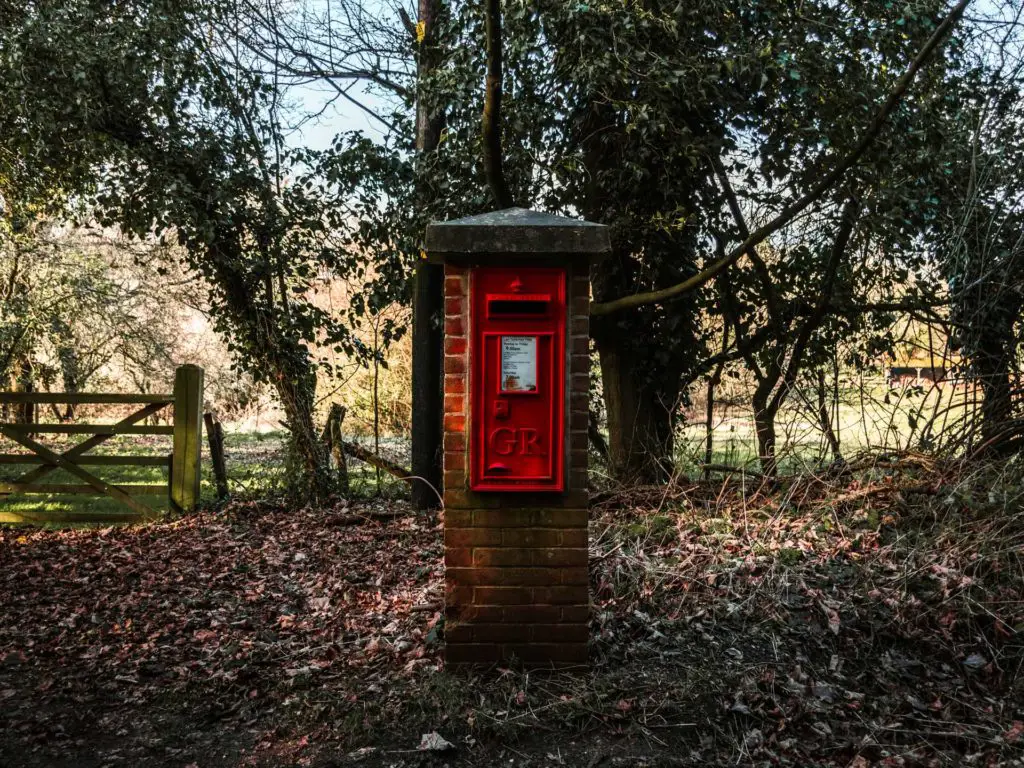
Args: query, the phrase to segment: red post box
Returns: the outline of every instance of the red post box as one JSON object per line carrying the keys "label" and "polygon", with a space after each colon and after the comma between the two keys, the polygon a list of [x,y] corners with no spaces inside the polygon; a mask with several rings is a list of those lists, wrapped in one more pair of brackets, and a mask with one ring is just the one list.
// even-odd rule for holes
{"label": "red post box", "polygon": [[575,666],[587,663],[589,630],[588,513],[589,336],[590,264],[611,251],[607,227],[524,209],[509,209],[430,225],[425,236],[428,256],[444,265],[444,432],[445,660],[454,667],[517,660],[525,664]]}
{"label": "red post box", "polygon": [[482,267],[474,271],[471,311],[473,369],[471,383],[472,423],[470,488],[475,491],[561,491],[564,487],[565,317],[566,270],[561,268],[527,267],[520,268]]}

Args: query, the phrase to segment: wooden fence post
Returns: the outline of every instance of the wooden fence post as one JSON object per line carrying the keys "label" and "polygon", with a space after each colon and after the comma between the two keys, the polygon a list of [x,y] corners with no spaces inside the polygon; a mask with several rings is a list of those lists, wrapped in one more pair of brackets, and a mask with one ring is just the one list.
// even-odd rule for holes
{"label": "wooden fence post", "polygon": [[203,417],[206,428],[211,461],[213,470],[218,501],[225,501],[229,495],[229,490],[224,451],[224,433],[221,425],[210,412],[206,412]]}
{"label": "wooden fence post", "polygon": [[193,510],[199,501],[200,493],[203,392],[204,369],[194,365],[184,365],[177,368],[174,387],[174,430],[170,485],[170,502],[177,511],[185,512]]}

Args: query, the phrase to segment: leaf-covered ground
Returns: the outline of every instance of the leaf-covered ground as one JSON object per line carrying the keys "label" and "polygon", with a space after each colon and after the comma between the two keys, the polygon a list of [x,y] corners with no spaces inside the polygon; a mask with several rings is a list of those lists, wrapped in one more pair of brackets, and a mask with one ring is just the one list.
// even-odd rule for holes
{"label": "leaf-covered ground", "polygon": [[0,528],[0,766],[405,766],[438,765],[582,766],[687,765],[884,766],[1024,765],[1024,489],[1017,474],[901,461],[897,467],[874,466],[833,478],[805,477],[768,490],[737,482],[654,489],[596,501],[592,527],[593,648],[589,673],[572,674],[499,668],[468,677],[446,673],[440,660],[441,521],[414,516],[396,502],[293,511],[253,504],[148,527],[64,531]]}

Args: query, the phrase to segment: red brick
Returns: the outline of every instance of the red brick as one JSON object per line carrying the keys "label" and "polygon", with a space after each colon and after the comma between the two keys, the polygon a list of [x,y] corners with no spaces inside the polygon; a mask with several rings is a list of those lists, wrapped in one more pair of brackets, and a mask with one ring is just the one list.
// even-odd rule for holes
{"label": "red brick", "polygon": [[472,624],[461,622],[446,622],[445,629],[445,639],[446,643],[469,643],[473,641],[474,636]]}
{"label": "red brick", "polygon": [[446,374],[457,374],[464,375],[466,371],[466,362],[463,356],[445,356],[444,361],[444,370]]}
{"label": "red brick", "polygon": [[589,436],[587,432],[580,430],[571,432],[569,439],[570,449],[573,450],[587,450],[589,446]]}
{"label": "red brick", "polygon": [[569,426],[571,431],[582,431],[587,430],[589,421],[589,412],[573,411],[570,410],[569,415]]}
{"label": "red brick", "polygon": [[444,413],[454,415],[465,415],[464,410],[465,396],[461,394],[445,395],[444,400]]}
{"label": "red brick", "polygon": [[451,432],[444,435],[444,450],[447,452],[452,452],[457,451],[464,452],[466,448],[466,441],[463,433]]}
{"label": "red brick", "polygon": [[506,624],[473,624],[473,638],[475,642],[498,643],[512,643],[530,642],[531,638],[531,627],[527,625]]}
{"label": "red brick", "polygon": [[456,616],[460,615],[462,607],[473,604],[473,588],[468,586],[461,586],[446,582],[445,589],[445,599],[446,615]]}
{"label": "red brick", "polygon": [[585,623],[589,621],[590,613],[589,605],[566,605],[561,607],[561,621],[569,623]]}
{"label": "red brick", "polygon": [[588,491],[586,487],[579,489],[569,487],[562,497],[563,501],[563,507],[567,509],[586,509],[589,499]]}
{"label": "red brick", "polygon": [[459,620],[468,623],[499,623],[504,621],[504,613],[507,609],[502,606],[482,606],[473,604],[465,606],[462,610]]}
{"label": "red brick", "polygon": [[580,335],[571,337],[569,353],[571,355],[589,355],[589,338],[586,336]]}
{"label": "red brick", "polygon": [[587,567],[566,567],[559,569],[561,572],[561,584],[568,585],[585,585],[589,583],[589,575]]}
{"label": "red brick", "polygon": [[[530,627],[532,634],[531,639],[538,642],[555,643],[586,643],[589,637],[589,627],[585,624],[555,624],[549,625],[537,624]],[[474,633],[474,639],[478,639]]]}
{"label": "red brick", "polygon": [[445,319],[444,326],[444,331],[445,337],[465,337],[466,330],[463,318],[460,316],[453,316]]}
{"label": "red brick", "polygon": [[445,414],[444,421],[444,428],[446,431],[464,433],[466,421],[465,416],[460,414]]}
{"label": "red brick", "polygon": [[525,662],[569,662],[581,664],[586,663],[588,658],[588,650],[586,644],[582,643],[546,644],[523,644],[509,645],[505,647],[505,653],[511,654]]}
{"label": "red brick", "polygon": [[534,564],[552,567],[567,566],[581,567],[585,570],[588,563],[588,550],[580,548],[569,548],[559,547],[534,550]]}
{"label": "red brick", "polygon": [[[589,412],[589,392],[585,391],[573,391],[570,395],[570,410],[574,412]],[[574,376],[574,381],[578,379]],[[578,377],[581,381],[583,377]]]}
{"label": "red brick", "polygon": [[527,549],[511,548],[476,548],[473,555],[473,564],[477,566],[528,566],[533,564],[532,551]]}
{"label": "red brick", "polygon": [[460,264],[446,263],[444,267],[444,273],[446,277],[451,276],[468,275],[469,269],[464,265]]}
{"label": "red brick", "polygon": [[562,583],[563,572],[573,569],[564,569],[529,567],[472,567],[468,568],[446,568],[446,578],[450,578],[459,584],[486,586],[509,586],[507,587],[557,585]]}
{"label": "red brick", "polygon": [[562,531],[551,529],[536,529],[525,528],[521,529],[505,529],[502,533],[502,545],[507,546],[534,547],[542,547],[559,546],[562,541]]}
{"label": "red brick", "polygon": [[573,449],[570,453],[570,458],[569,463],[570,469],[581,469],[585,471],[588,469],[589,463],[589,457],[588,452],[584,449]]}
{"label": "red brick", "polygon": [[445,489],[452,489],[465,486],[466,482],[466,476],[464,470],[448,470],[447,467],[443,474],[443,480]]}
{"label": "red brick", "polygon": [[529,586],[546,586],[562,583],[562,571],[567,570],[562,568],[535,567],[515,567],[494,569],[499,577],[504,580],[498,583]]}
{"label": "red brick", "polygon": [[446,508],[467,508],[472,506],[470,503],[470,493],[464,488],[453,488],[445,487],[444,492],[444,504]]}
{"label": "red brick", "polygon": [[462,355],[466,353],[467,347],[467,341],[465,337],[457,336],[446,336],[445,339],[444,351],[446,355]]}
{"label": "red brick", "polygon": [[529,527],[534,525],[534,517],[533,510],[513,509],[480,509],[474,511],[474,524],[480,526],[509,527]]}
{"label": "red brick", "polygon": [[493,546],[502,544],[502,531],[498,529],[478,528],[445,528],[444,535],[445,546],[458,547]]}
{"label": "red brick", "polygon": [[505,606],[503,620],[512,623],[521,623],[525,624],[536,623],[550,624],[560,621],[563,609],[557,606],[521,605],[523,606]]}
{"label": "red brick", "polygon": [[[533,599],[533,591],[527,587],[513,586],[509,587],[489,586],[479,586],[474,589],[473,602],[483,605],[526,605],[531,603]],[[568,589],[560,587],[555,589]]]}
{"label": "red brick", "polygon": [[446,472],[451,471],[465,471],[465,452],[445,452],[444,457],[444,469]]}
{"label": "red brick", "polygon": [[470,510],[454,509],[445,509],[443,513],[444,519],[444,524],[446,529],[463,528],[468,528],[472,527],[472,514]]}
{"label": "red brick", "polygon": [[576,314],[571,318],[570,327],[570,332],[572,336],[581,335],[589,335],[589,315],[580,315]]}
{"label": "red brick", "polygon": [[471,549],[462,547],[447,547],[445,550],[445,556],[444,560],[446,568],[461,567],[470,567],[473,563],[473,552]]}
{"label": "red brick", "polygon": [[446,317],[458,317],[463,314],[464,302],[463,298],[454,298],[450,297],[445,299],[445,313]]}
{"label": "red brick", "polygon": [[534,517],[538,526],[545,527],[585,528],[588,523],[588,510],[584,508],[571,508],[567,509],[545,509],[536,511]]}
{"label": "red brick", "polygon": [[445,651],[445,659],[447,663],[456,664],[485,664],[501,660],[501,646],[490,644],[478,644],[456,643],[447,645]]}
{"label": "red brick", "polygon": [[587,531],[584,527],[580,529],[568,529],[562,532],[562,546],[570,548],[584,548],[588,546],[587,538],[588,540]]}
{"label": "red brick", "polygon": [[534,599],[537,604],[549,604],[553,605],[566,604],[576,604],[588,601],[589,597],[588,588],[582,585],[576,586],[538,587],[534,589]]}
{"label": "red brick", "polygon": [[447,296],[462,296],[465,292],[465,277],[461,276],[446,276],[444,288],[445,294]]}
{"label": "red brick", "polygon": [[446,395],[465,394],[466,390],[466,377],[461,374],[455,374],[453,375],[446,375],[444,379],[444,391]]}

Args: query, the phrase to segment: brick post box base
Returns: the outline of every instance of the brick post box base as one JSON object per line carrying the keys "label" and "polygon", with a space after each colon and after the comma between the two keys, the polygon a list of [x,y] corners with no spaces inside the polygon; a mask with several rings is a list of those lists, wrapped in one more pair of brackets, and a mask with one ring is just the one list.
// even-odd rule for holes
{"label": "brick post box base", "polygon": [[528,665],[579,665],[587,663],[588,613],[587,478],[589,363],[589,278],[586,260],[560,263],[567,271],[566,382],[566,493],[476,493],[468,489],[470,417],[469,387],[471,366],[470,317],[471,266],[445,264],[444,455],[446,600],[446,661],[451,665],[480,665],[516,660]]}

